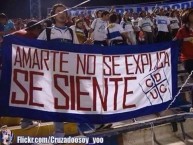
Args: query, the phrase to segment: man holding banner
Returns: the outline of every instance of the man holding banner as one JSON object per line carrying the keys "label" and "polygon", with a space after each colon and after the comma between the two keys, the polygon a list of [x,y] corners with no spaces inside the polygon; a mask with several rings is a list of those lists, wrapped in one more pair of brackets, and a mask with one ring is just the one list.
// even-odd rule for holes
{"label": "man holding banner", "polygon": [[[61,4],[55,4],[52,9],[51,14],[52,15],[58,14],[54,17],[52,19],[54,26],[51,28],[47,28],[39,35],[38,39],[41,40],[46,40],[48,41],[52,40],[61,41],[65,43],[69,43],[80,44],[77,39],[76,33],[74,33],[74,30],[65,26],[67,15],[68,17],[68,12],[60,13],[60,12],[65,11],[66,8],[67,7]],[[64,126],[63,122],[54,122],[55,130],[55,136],[58,137],[63,137],[64,135]],[[91,44],[93,43],[91,39],[85,39],[87,40],[83,43],[86,44]]]}
{"label": "man holding banner", "polygon": [[[38,39],[41,40],[46,40],[48,41],[53,40],[57,40],[62,41],[66,43],[73,43],[73,35],[72,30],[65,26],[66,21],[68,14],[66,11],[64,13],[59,13],[67,9],[67,7],[61,4],[57,4],[52,7],[51,15],[53,15],[58,14],[54,17],[52,17],[52,21],[56,25],[49,29],[50,28],[48,28],[43,31],[39,36]],[[64,126],[63,122],[54,122],[55,130],[55,136],[58,137],[64,137]]]}

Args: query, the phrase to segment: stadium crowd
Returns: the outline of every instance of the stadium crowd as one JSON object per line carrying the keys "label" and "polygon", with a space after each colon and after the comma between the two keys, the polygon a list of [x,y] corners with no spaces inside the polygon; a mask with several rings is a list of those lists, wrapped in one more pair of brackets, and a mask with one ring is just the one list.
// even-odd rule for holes
{"label": "stadium crowd", "polygon": [[[59,12],[63,11],[67,8],[62,4],[57,4],[52,7],[51,15],[59,14],[47,20],[40,24],[36,24],[39,20],[31,19],[10,19],[3,13],[0,14],[0,41],[2,42],[5,35],[12,33],[17,36],[26,37],[32,39],[46,40],[49,41],[55,39],[62,39],[65,43],[84,44],[105,46],[120,45],[137,45],[150,44],[169,41],[178,39],[183,40],[182,45],[182,49],[180,58],[184,62],[185,68],[189,73],[193,70],[193,9],[181,10],[175,10],[171,9],[167,10],[161,8],[157,8],[152,11],[152,13],[145,11],[138,13],[130,11],[126,11],[121,14],[120,13],[116,13],[113,7],[110,11],[98,10],[95,13],[95,18],[90,15],[82,14],[72,17],[68,12],[60,13]],[[56,136],[63,136],[63,124],[60,122],[55,122],[55,130]],[[37,125],[38,124],[28,119],[23,119],[21,127],[24,128],[29,128]],[[95,128],[109,127],[111,125],[101,125]]]}
{"label": "stadium crowd", "polygon": [[[166,10],[162,8],[157,8],[152,11],[154,12],[143,11],[139,13],[136,13],[132,11],[125,11],[122,13],[116,13],[114,7],[110,11],[98,10],[95,13],[95,17],[86,13],[77,14],[76,16],[71,16],[68,12],[65,18],[65,26],[73,28],[78,28],[75,33],[78,37],[79,41],[83,41],[83,40],[91,37],[95,44],[99,44],[106,45],[112,45],[110,40],[119,40],[121,44],[129,44],[133,45],[140,44],[149,44],[158,42],[169,41],[173,39],[176,35],[179,28],[183,26],[184,23],[181,17],[186,14],[188,10],[176,10],[172,9]],[[33,21],[34,23],[40,21],[34,18],[28,19],[20,19],[22,18],[14,19],[9,19],[4,13],[0,13],[0,35],[1,37],[7,34],[26,28],[28,23]],[[50,27],[54,25],[53,20],[49,19],[40,24],[43,31],[46,27]],[[90,34],[93,32],[93,35]],[[116,43],[116,41],[113,42]]]}

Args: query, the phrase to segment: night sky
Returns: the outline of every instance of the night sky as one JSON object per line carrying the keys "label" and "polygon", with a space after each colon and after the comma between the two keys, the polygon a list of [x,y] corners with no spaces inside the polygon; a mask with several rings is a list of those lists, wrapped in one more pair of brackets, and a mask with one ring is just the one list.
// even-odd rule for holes
{"label": "night sky", "polygon": [[[13,18],[28,18],[30,15],[30,11],[29,0],[0,0],[0,13],[2,13],[2,12],[8,15],[8,17]],[[91,1],[83,6],[81,7],[94,6],[105,6],[118,5],[131,4],[151,2],[159,1],[161,0],[91,0]],[[80,3],[85,0],[41,0],[41,11],[44,16],[47,14],[47,8],[49,8],[56,3],[62,3],[70,7],[76,5]]]}

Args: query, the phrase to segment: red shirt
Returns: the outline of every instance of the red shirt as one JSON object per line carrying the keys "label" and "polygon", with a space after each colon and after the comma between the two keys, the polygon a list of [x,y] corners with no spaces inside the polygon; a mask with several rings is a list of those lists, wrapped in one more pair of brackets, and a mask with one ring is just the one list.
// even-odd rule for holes
{"label": "red shirt", "polygon": [[181,61],[184,61],[189,59],[193,59],[193,30],[189,30],[188,32],[187,28],[183,27],[180,30],[179,28],[178,34],[177,32],[176,38],[180,40],[183,40],[182,44],[182,48],[180,56]]}

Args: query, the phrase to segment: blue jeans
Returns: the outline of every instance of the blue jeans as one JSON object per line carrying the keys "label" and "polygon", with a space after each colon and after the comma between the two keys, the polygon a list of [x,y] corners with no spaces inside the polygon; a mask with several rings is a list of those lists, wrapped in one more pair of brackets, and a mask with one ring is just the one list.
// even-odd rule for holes
{"label": "blue jeans", "polygon": [[57,137],[64,137],[65,133],[64,135],[64,122],[54,122],[54,136]]}

